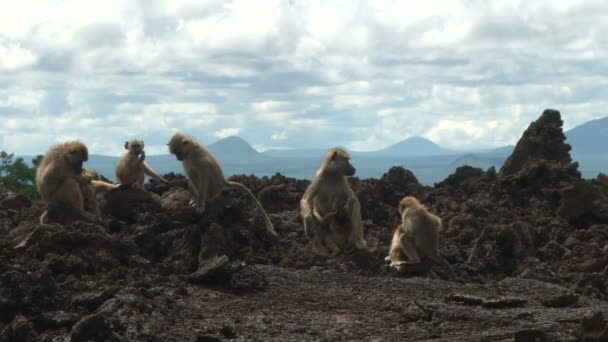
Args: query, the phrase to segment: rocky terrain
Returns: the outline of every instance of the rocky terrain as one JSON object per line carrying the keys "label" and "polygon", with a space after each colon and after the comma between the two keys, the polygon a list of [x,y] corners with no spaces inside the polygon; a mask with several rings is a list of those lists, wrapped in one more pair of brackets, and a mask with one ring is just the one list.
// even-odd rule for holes
{"label": "rocky terrain", "polygon": [[[268,236],[260,214],[242,192],[229,190],[198,216],[189,205],[183,176],[170,174],[171,185],[146,184],[148,192],[119,187],[102,198],[104,226],[73,220],[64,208],[49,208],[51,217],[61,223],[39,224],[38,219],[45,206],[17,195],[10,189],[0,189],[0,341],[404,341],[408,340],[461,341],[600,341],[608,339],[608,177],[601,174],[592,182],[582,179],[563,134],[560,112],[547,109],[523,134],[514,151],[501,170],[464,167],[431,188],[420,185],[413,173],[402,167],[393,167],[379,179],[350,179],[361,203],[369,251],[327,259],[312,256],[297,207],[308,182],[278,175],[262,178],[247,176],[231,177],[251,188],[268,211],[280,236]],[[444,221],[440,252],[452,266],[456,279],[447,279],[448,272],[427,262],[400,274],[388,268],[383,260],[398,220],[397,203],[405,195],[415,195]]]}

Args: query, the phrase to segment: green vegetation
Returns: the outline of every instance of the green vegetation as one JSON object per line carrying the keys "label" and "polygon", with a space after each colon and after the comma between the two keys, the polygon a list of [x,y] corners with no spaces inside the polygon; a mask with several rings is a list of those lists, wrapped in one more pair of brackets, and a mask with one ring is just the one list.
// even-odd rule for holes
{"label": "green vegetation", "polygon": [[32,160],[33,167],[28,166],[24,161],[23,158],[17,158],[14,160],[14,155],[1,150],[0,155],[0,186],[3,186],[13,188],[20,194],[32,199],[39,197],[35,184],[35,179],[36,169],[42,159],[41,154]]}

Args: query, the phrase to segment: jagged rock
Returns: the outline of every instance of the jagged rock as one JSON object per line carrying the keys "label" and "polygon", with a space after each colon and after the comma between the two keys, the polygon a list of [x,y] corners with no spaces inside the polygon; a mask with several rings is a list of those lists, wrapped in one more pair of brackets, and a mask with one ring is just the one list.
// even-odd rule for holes
{"label": "jagged rock", "polygon": [[421,190],[422,186],[412,171],[406,169],[402,167],[391,167],[387,173],[384,173],[380,179],[382,181],[388,183],[396,190],[405,193],[414,193]]}
{"label": "jagged rock", "polygon": [[222,256],[216,257],[200,264],[199,270],[189,276],[188,278],[190,282],[200,284],[206,284],[210,285],[223,284],[229,282],[231,276],[230,265],[230,259],[224,255]]}
{"label": "jagged rock", "polygon": [[468,180],[472,180],[480,178],[486,174],[481,168],[473,167],[466,165],[456,168],[454,173],[450,175],[444,180],[436,184],[436,187],[452,187],[457,186]]}
{"label": "jagged rock", "polygon": [[559,111],[550,109],[546,109],[542,114],[539,119],[531,123],[516,145],[511,156],[504,163],[500,171],[500,176],[504,176],[514,174],[521,171],[526,163],[536,160],[541,160],[568,164],[572,161],[570,154],[571,146],[565,142],[566,137],[562,130],[563,122]]}

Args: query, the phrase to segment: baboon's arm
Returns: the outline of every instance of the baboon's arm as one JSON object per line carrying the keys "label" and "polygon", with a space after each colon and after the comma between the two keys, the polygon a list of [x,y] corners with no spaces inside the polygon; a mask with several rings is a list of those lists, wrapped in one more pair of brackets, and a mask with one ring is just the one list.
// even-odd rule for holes
{"label": "baboon's arm", "polygon": [[147,163],[143,162],[144,172],[147,175],[163,183],[168,183],[168,181],[161,176],[152,169]]}

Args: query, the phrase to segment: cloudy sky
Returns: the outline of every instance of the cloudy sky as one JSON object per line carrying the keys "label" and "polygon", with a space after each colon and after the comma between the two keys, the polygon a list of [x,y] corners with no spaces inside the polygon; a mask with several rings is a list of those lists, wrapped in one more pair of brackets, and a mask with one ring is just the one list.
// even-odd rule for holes
{"label": "cloudy sky", "polygon": [[0,0],[0,149],[23,154],[43,153],[54,142],[77,138],[88,144],[91,153],[119,155],[125,140],[135,137],[144,138],[149,154],[167,153],[165,144],[172,133],[179,130],[197,136],[205,145],[229,135],[240,135],[258,149],[342,146],[357,150],[378,149],[412,136],[424,136],[448,148],[489,147],[515,143],[524,128],[546,108],[560,109],[567,129],[608,114],[608,4],[604,1],[488,1],[480,0],[370,1],[282,0],[166,1],[156,0],[122,1]]}

